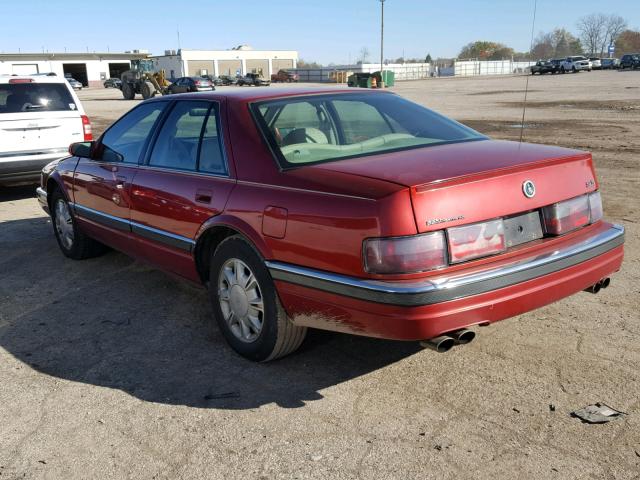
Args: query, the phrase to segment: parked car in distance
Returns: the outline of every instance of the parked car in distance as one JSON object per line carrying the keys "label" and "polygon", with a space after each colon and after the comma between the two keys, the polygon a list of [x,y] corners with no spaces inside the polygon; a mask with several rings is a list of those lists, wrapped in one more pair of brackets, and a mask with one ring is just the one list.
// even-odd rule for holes
{"label": "parked car in distance", "polygon": [[626,54],[621,57],[619,67],[621,69],[635,69],[640,68],[640,53],[636,54]]}
{"label": "parked car in distance", "polygon": [[289,83],[294,82],[298,82],[300,76],[296,73],[290,72],[286,70],[281,69],[276,73],[271,75],[271,82],[277,83],[278,82],[285,82]]}
{"label": "parked car in distance", "polygon": [[601,61],[601,67],[603,70],[606,69],[615,69],[619,68],[620,64],[620,60],[617,58],[603,58]]}
{"label": "parked car in distance", "polygon": [[553,61],[549,60],[545,61],[539,60],[535,65],[531,66],[531,75],[537,74],[536,73],[540,75],[548,73],[554,74],[558,72],[558,65],[553,63]]}
{"label": "parked car in distance", "polygon": [[601,59],[598,57],[590,57],[589,60],[591,63],[591,68],[594,70],[599,70],[602,68]]}
{"label": "parked car in distance", "polygon": [[120,89],[122,85],[122,81],[118,78],[110,78],[108,79],[103,82],[104,88],[116,88]]}
{"label": "parked car in distance", "polygon": [[215,89],[211,81],[206,78],[200,77],[182,77],[175,80],[168,88],[168,93],[173,94],[195,92],[200,92],[211,91]]}
{"label": "parked car in distance", "polygon": [[208,288],[215,319],[225,338],[238,353],[256,361],[270,360],[293,352],[301,344],[309,327],[390,339],[417,341],[441,351],[474,338],[469,327],[488,324],[526,312],[585,289],[595,292],[609,285],[611,274],[621,268],[625,228],[603,221],[602,205],[591,154],[567,148],[494,140],[388,91],[318,88],[239,90],[159,97],[143,102],[114,123],[97,141],[72,145],[70,158],[44,168],[37,199],[50,215],[61,253],[76,260],[99,254],[105,244]]}
{"label": "parked car in distance", "polygon": [[582,71],[591,71],[591,65],[590,61],[586,58],[582,56],[571,56],[564,59],[563,60],[560,65],[560,72],[565,73],[569,72],[576,73]]}
{"label": "parked car in distance", "polygon": [[65,77],[66,80],[69,84],[74,90],[82,90],[83,86],[82,83],[71,77]]}
{"label": "parked car in distance", "polygon": [[250,86],[270,86],[270,80],[265,79],[257,73],[249,73],[244,76],[239,77],[237,80],[237,86],[243,86],[245,85]]}
{"label": "parked car in distance", "polygon": [[88,141],[92,140],[91,125],[78,98],[66,80],[60,77],[43,75],[23,76],[0,76],[0,186],[14,185],[24,183],[37,183],[43,167],[53,160],[68,156],[69,144],[80,141]]}
{"label": "parked car in distance", "polygon": [[234,85],[238,82],[236,78],[229,75],[220,75],[218,78],[221,83],[221,85],[225,86]]}

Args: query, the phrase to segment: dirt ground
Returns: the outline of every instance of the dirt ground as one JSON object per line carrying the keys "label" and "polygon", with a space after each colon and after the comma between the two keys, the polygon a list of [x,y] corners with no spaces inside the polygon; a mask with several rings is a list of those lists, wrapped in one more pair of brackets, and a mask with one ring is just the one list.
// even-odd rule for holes
{"label": "dirt ground", "polygon": [[[217,331],[206,327],[211,311],[204,292],[118,253],[83,262],[69,261],[59,253],[48,219],[38,207],[31,187],[0,191],[0,471],[0,479],[142,478],[147,479],[242,478],[253,479],[337,478],[386,479],[639,479],[640,475],[640,111],[640,72],[596,72],[530,78],[524,140],[591,149],[596,161],[607,217],[627,227],[626,261],[608,289],[598,295],[580,293],[555,304],[481,329],[474,343],[441,355],[416,345],[314,331],[299,353],[266,365],[253,364],[234,354]],[[393,90],[497,138],[519,139],[525,77],[440,79],[401,83]],[[135,103],[119,100],[119,91],[95,89],[80,93],[97,133]],[[569,411],[600,401],[629,414],[605,425],[587,425],[569,416]]]}

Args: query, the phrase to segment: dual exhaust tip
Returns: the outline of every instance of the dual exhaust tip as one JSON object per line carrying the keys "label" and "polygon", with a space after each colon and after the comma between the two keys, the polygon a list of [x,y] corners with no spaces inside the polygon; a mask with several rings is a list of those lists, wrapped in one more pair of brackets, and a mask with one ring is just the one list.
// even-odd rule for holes
{"label": "dual exhaust tip", "polygon": [[603,289],[607,288],[610,284],[610,278],[608,277],[603,279],[591,286],[584,290],[585,292],[589,292],[590,293],[595,294],[599,293],[601,289]]}
{"label": "dual exhaust tip", "polygon": [[463,329],[452,332],[420,342],[421,347],[432,349],[437,352],[442,353],[446,352],[456,345],[462,345],[470,343],[476,336],[475,332],[467,329]]}

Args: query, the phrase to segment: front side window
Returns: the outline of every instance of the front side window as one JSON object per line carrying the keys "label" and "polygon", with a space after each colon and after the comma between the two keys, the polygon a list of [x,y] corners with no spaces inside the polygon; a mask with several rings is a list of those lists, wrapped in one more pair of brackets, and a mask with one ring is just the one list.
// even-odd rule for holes
{"label": "front side window", "polygon": [[149,159],[149,165],[159,167],[219,174],[227,174],[226,165],[222,152],[219,130],[218,104],[204,101],[178,101],[170,112],[159,133]]}
{"label": "front side window", "polygon": [[114,124],[103,136],[96,155],[97,159],[105,161],[132,163],[137,163],[148,136],[165,106],[167,102],[154,102],[152,103],[144,104],[132,110]]}
{"label": "front side window", "polygon": [[349,93],[296,97],[261,102],[251,105],[259,125],[272,147],[282,168],[375,154],[391,151],[418,148],[442,144],[487,139],[478,132],[414,103],[392,94]]}

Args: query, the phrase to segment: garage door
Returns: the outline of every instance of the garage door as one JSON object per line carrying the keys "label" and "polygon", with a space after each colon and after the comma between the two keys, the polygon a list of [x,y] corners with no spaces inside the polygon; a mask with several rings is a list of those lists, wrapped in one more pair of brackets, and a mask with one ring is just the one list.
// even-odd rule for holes
{"label": "garage door", "polygon": [[38,64],[12,64],[12,73],[18,75],[28,75],[35,74],[39,73]]}
{"label": "garage door", "polygon": [[252,60],[246,60],[246,64],[248,72],[253,73],[257,73],[265,77],[269,77],[268,62],[267,58],[263,60],[261,59],[256,59]]}
{"label": "garage door", "polygon": [[213,67],[214,69],[213,61],[209,60],[189,60],[188,63],[189,75],[192,76],[209,75],[213,75]]}
{"label": "garage door", "polygon": [[218,63],[219,72],[216,74],[221,75],[228,75],[235,76],[238,71],[241,73],[241,60],[219,60]]}
{"label": "garage door", "polygon": [[69,76],[73,78],[82,83],[82,85],[86,87],[89,86],[88,79],[87,71],[87,67],[85,63],[63,63],[63,70],[65,77]]}

